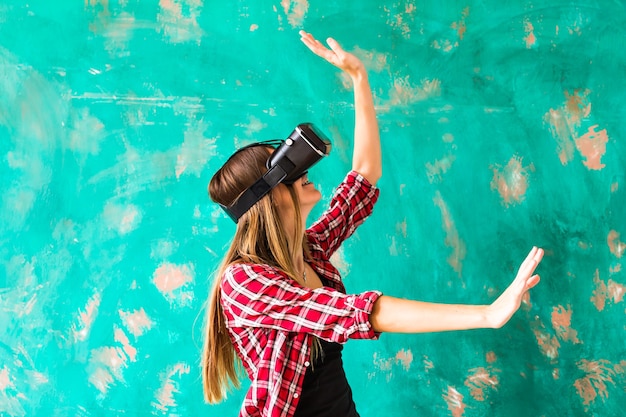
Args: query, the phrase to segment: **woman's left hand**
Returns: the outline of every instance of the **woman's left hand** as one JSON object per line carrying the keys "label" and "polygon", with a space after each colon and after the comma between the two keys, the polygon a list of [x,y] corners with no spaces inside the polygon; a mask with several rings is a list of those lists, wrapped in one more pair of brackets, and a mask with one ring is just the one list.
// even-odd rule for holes
{"label": "woman's left hand", "polygon": [[354,55],[344,50],[337,41],[329,37],[326,41],[330,49],[325,46],[310,34],[302,30],[299,32],[301,36],[301,40],[312,52],[321,57],[333,65],[341,69],[353,78],[357,76],[365,73],[365,68],[361,60]]}
{"label": "woman's left hand", "polygon": [[521,304],[523,296],[527,293],[527,291],[537,285],[540,279],[539,275],[534,275],[534,271],[542,259],[544,253],[543,249],[533,247],[527,257],[521,265],[515,279],[509,286],[492,304],[487,307],[487,319],[490,324],[490,327],[499,328],[506,324],[511,317],[519,308]]}

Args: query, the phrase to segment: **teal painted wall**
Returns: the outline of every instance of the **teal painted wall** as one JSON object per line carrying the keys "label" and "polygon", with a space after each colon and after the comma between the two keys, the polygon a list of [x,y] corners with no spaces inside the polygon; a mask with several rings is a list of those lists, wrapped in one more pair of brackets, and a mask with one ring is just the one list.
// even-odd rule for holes
{"label": "teal painted wall", "polygon": [[626,403],[626,320],[624,252],[626,245],[626,76],[626,11],[621,0],[539,1],[319,1],[87,0],[83,1],[0,2],[0,383],[0,416],[236,416],[244,391],[235,392],[220,406],[204,406],[198,369],[203,309],[211,276],[235,227],[206,197],[206,183],[235,147],[253,140],[285,137],[298,122],[313,121],[334,138],[334,153],[310,173],[326,199],[349,167],[353,120],[352,96],[340,74],[301,45],[296,31],[303,28],[322,38],[332,35],[363,59],[370,71],[385,152],[382,194],[374,215],[344,247],[336,260],[352,292],[377,288],[390,295],[453,303],[488,303],[504,288],[532,244],[546,248],[539,285],[504,329],[421,335],[384,335],[380,341],[352,341],[345,348],[346,369],[361,416],[619,416]]}

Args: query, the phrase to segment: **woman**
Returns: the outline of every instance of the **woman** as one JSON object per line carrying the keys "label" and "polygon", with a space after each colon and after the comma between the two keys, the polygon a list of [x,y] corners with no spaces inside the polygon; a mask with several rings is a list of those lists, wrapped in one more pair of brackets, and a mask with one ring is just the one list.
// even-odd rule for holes
{"label": "woman", "polygon": [[[359,59],[342,49],[334,39],[327,39],[330,50],[306,32],[300,32],[302,42],[314,53],[344,71],[354,84],[355,124],[352,170],[338,188],[327,211],[309,228],[305,230],[306,218],[321,196],[305,175],[291,185],[279,184],[241,216],[231,245],[216,276],[210,300],[206,338],[202,361],[205,395],[208,402],[215,403],[223,399],[230,384],[238,386],[238,364],[242,364],[251,382],[239,416],[358,416],[342,366],[341,355],[342,344],[351,338],[375,339],[383,332],[432,332],[480,328],[500,328],[520,306],[523,295],[540,280],[533,274],[543,255],[542,249],[533,248],[519,270],[516,278],[495,302],[487,306],[434,304],[390,297],[375,291],[347,295],[338,271],[329,263],[330,257],[371,213],[379,192],[375,186],[382,173],[379,133],[372,96],[365,68]],[[208,189],[212,200],[227,207],[266,172],[266,163],[273,150],[262,143],[237,151],[212,178]]]}

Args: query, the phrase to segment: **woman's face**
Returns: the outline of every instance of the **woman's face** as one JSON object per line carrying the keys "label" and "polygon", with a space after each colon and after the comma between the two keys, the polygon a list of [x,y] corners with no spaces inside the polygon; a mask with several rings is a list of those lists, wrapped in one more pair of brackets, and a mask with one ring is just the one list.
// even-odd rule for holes
{"label": "woman's face", "polygon": [[320,201],[321,197],[320,191],[316,189],[314,184],[308,180],[308,174],[304,174],[301,178],[297,179],[293,184],[293,186],[297,194],[299,199],[302,212],[308,214],[315,204]]}
{"label": "woman's face", "polygon": [[[320,191],[315,188],[315,185],[308,180],[308,175],[306,174],[294,181],[292,186],[298,197],[300,204],[300,208],[303,218],[306,218],[316,203],[320,201],[321,197]],[[278,205],[287,216],[291,216],[293,210],[291,197],[286,185],[280,183],[274,190],[276,200]]]}
{"label": "woman's face", "polygon": [[[320,201],[321,197],[321,193],[315,188],[314,184],[308,181],[308,176],[305,174],[304,176],[296,180],[292,186],[297,196],[300,203],[300,208],[303,218],[306,218],[316,203]],[[285,216],[290,217],[295,216],[292,199],[287,186],[283,184],[279,184],[273,191],[275,200],[280,210]]]}

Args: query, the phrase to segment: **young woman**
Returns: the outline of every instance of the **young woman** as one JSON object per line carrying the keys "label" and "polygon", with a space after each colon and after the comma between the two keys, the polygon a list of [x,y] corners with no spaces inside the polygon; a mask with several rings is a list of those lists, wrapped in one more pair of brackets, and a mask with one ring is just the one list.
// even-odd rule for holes
{"label": "young woman", "polygon": [[[539,282],[539,276],[532,274],[544,255],[541,249],[533,248],[522,264],[514,281],[491,305],[453,305],[429,303],[395,298],[373,291],[347,295],[338,271],[329,262],[330,257],[370,214],[379,194],[376,184],[382,173],[379,133],[369,82],[363,63],[330,38],[326,47],[306,32],[300,32],[302,42],[314,53],[344,71],[354,84],[355,124],[352,169],[337,189],[328,209],[310,228],[306,229],[306,218],[321,196],[305,175],[291,185],[279,184],[241,216],[231,245],[216,276],[210,299],[202,368],[205,397],[212,404],[223,399],[230,385],[239,386],[239,364],[243,366],[251,382],[239,416],[333,416],[358,416],[344,372],[341,358],[342,344],[351,338],[375,339],[383,332],[433,332],[480,328],[498,328],[505,324],[518,308],[525,293]],[[262,143],[236,151],[211,180],[208,191],[212,200],[227,207],[266,172],[266,162],[274,149]]]}

